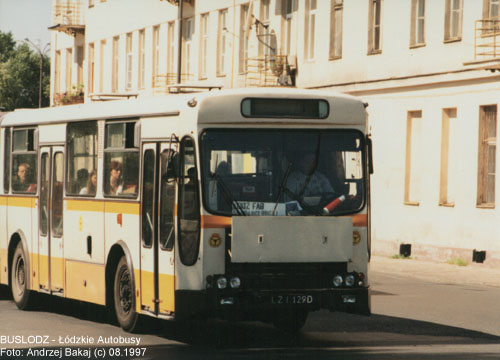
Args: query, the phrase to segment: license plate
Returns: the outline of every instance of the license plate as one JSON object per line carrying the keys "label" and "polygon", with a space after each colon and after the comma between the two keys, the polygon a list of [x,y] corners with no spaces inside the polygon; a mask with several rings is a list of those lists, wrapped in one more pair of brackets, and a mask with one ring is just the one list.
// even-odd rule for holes
{"label": "license plate", "polygon": [[312,304],[314,301],[314,296],[312,295],[275,295],[271,297],[271,304],[276,305],[305,305]]}

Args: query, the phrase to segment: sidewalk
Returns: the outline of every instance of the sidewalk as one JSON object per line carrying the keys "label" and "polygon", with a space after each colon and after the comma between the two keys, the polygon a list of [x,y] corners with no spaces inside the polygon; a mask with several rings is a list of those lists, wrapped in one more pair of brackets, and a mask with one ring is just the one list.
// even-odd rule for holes
{"label": "sidewalk", "polygon": [[370,266],[370,272],[388,274],[400,277],[406,277],[419,279],[436,283],[447,284],[472,285],[480,285],[500,287],[500,269],[488,267],[484,267],[480,264],[473,263],[466,266],[460,266],[422,260],[406,259],[395,259],[376,255],[378,256],[372,256]]}

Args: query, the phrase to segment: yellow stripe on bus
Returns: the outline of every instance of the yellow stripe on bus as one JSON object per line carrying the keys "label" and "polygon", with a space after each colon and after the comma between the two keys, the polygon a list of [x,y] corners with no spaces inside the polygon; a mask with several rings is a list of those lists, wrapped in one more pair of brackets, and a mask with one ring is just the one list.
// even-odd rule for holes
{"label": "yellow stripe on bus", "polygon": [[105,212],[108,213],[119,213],[135,215],[139,215],[140,211],[140,205],[139,203],[117,202],[106,202],[105,205]]}
{"label": "yellow stripe on bus", "polygon": [[86,200],[66,200],[66,209],[69,211],[79,211],[100,212],[104,212],[104,202],[100,201]]}
{"label": "yellow stripe on bus", "polygon": [[0,197],[0,206],[6,206],[7,204],[7,197],[1,196]]}
{"label": "yellow stripe on bus", "polygon": [[8,253],[7,249],[0,249],[0,263],[1,267],[0,272],[0,283],[5,284],[9,283],[8,282],[8,271],[7,266],[8,268],[8,261],[7,257]]}
{"label": "yellow stripe on bus", "polygon": [[35,204],[36,198],[30,197],[9,197],[7,201],[8,206],[34,208]]}

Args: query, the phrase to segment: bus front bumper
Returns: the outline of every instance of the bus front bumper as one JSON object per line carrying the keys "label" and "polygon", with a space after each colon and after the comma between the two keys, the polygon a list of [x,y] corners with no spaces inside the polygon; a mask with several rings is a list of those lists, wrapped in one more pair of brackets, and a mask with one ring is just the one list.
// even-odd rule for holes
{"label": "bus front bumper", "polygon": [[315,311],[323,309],[366,315],[371,315],[370,287],[362,287],[361,288],[321,289],[279,290],[235,289],[227,289],[221,290],[212,288],[204,291],[176,291],[176,313],[182,317],[199,314],[225,318],[255,318],[259,314],[282,310],[290,311],[297,310]]}

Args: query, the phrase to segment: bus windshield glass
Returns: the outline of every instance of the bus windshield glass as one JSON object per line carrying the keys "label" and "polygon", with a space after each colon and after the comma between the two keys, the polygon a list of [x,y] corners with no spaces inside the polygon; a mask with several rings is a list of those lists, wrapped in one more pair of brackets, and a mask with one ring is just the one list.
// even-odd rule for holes
{"label": "bus windshield glass", "polygon": [[365,204],[364,158],[365,145],[363,133],[357,130],[346,129],[338,130],[317,130],[231,129],[208,129],[201,136],[201,151],[203,198],[204,205],[209,212],[222,215],[263,216],[324,216],[359,212]]}

